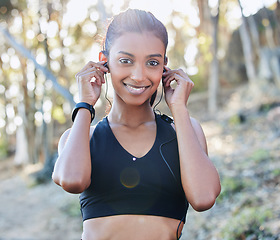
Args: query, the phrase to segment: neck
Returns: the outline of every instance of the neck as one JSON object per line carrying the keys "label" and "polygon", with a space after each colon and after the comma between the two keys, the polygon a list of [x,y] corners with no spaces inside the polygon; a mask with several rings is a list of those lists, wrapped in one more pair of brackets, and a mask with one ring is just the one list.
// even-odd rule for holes
{"label": "neck", "polygon": [[108,118],[111,123],[118,124],[130,127],[137,127],[145,123],[149,122],[154,121],[155,118],[154,113],[152,108],[148,102],[140,106],[126,105],[116,104],[118,103],[113,102],[112,108],[108,116]]}

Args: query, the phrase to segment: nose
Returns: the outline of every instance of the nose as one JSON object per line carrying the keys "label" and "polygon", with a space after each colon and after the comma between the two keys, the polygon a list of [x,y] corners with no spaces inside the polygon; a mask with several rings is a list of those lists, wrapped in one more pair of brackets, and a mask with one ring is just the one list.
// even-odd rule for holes
{"label": "nose", "polygon": [[137,82],[140,82],[146,79],[146,76],[144,67],[140,66],[135,66],[135,67],[132,72],[131,77],[131,79]]}

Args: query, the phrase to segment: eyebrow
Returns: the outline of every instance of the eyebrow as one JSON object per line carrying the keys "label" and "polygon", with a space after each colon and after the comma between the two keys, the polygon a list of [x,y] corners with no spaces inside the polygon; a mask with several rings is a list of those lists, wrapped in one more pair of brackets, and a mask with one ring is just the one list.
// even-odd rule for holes
{"label": "eyebrow", "polygon": [[[158,57],[162,58],[164,57],[160,54],[151,54],[147,56],[147,58]],[[129,56],[132,57],[136,57],[132,54],[124,51],[119,51],[118,53],[124,54]]]}

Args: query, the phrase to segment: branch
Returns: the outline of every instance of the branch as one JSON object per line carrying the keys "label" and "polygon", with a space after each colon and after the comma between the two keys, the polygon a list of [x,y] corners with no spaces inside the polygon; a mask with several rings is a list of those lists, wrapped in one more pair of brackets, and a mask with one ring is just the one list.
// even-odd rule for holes
{"label": "branch", "polygon": [[24,57],[31,60],[34,64],[36,69],[37,69],[41,70],[46,77],[46,78],[51,80],[53,84],[55,90],[59,93],[66,99],[69,101],[72,106],[72,108],[75,104],[72,94],[66,89],[58,83],[56,78],[49,69],[39,64],[34,57],[31,52],[22,45],[16,41],[12,35],[5,29],[0,25],[0,31],[4,36],[10,45]]}

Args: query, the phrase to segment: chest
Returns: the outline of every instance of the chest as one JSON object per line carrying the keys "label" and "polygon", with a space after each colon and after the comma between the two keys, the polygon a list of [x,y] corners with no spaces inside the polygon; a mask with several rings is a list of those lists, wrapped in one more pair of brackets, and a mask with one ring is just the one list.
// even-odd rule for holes
{"label": "chest", "polygon": [[170,189],[175,189],[180,181],[180,173],[178,147],[175,134],[171,126],[166,126],[166,124],[158,122],[135,130],[124,128],[116,128],[108,123],[105,119],[102,123],[97,126],[93,135],[90,143],[92,167],[92,181],[97,191],[109,191],[112,189],[120,189],[123,185],[123,179],[128,179],[127,181],[133,183],[127,185],[140,185],[145,188],[148,186],[155,189],[159,189],[159,186],[164,186]]}
{"label": "chest", "polygon": [[127,127],[114,126],[114,124],[111,128],[112,132],[116,140],[120,145],[126,151],[136,158],[140,158],[146,155],[152,148],[155,142],[157,134],[157,127],[155,123],[149,123],[151,124],[146,124],[137,128],[132,129]]}

